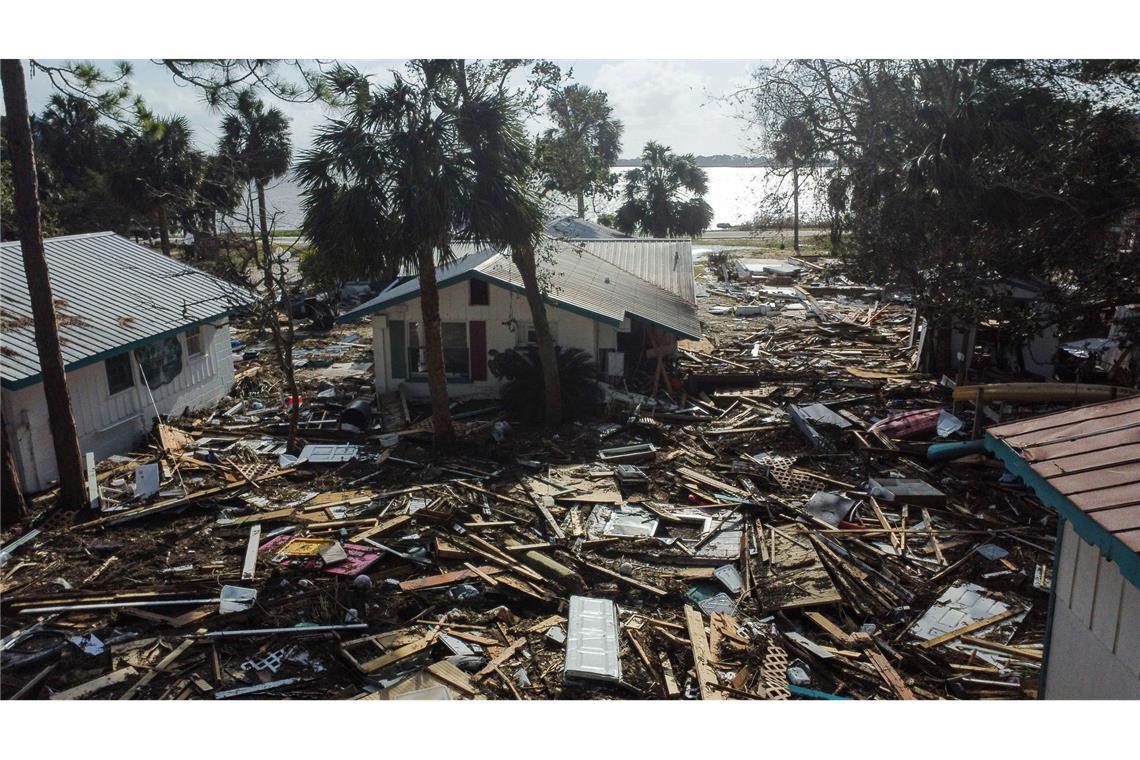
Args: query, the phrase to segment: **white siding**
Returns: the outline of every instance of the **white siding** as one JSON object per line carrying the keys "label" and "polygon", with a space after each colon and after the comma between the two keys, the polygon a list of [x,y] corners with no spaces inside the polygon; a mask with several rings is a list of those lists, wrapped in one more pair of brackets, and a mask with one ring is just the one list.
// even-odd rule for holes
{"label": "white siding", "polygon": [[[173,381],[154,390],[153,405],[132,356],[135,386],[111,396],[109,392],[104,362],[98,362],[69,372],[66,376],[82,452],[94,452],[97,462],[113,454],[129,452],[153,426],[155,406],[162,415],[181,415],[186,408],[192,410],[211,405],[232,388],[234,373],[229,326],[227,322],[218,328],[202,325],[203,354],[195,357],[186,356],[185,335],[178,335],[183,347],[183,370]],[[3,411],[24,491],[39,491],[47,488],[58,476],[42,383],[14,391],[3,391]]]}
{"label": "white siding", "polygon": [[[469,305],[469,281],[463,281],[440,290],[440,309],[442,322],[484,321],[486,325],[488,350],[502,351],[517,347],[517,334],[509,329],[507,322],[512,319],[522,326],[533,321],[524,295],[493,285],[489,285],[489,305]],[[420,322],[422,318],[420,299],[416,298],[386,309],[373,317],[373,349],[377,389],[379,393],[391,392],[402,386],[409,398],[426,398],[429,393],[426,379],[412,381],[392,377],[391,348],[388,321]],[[547,305],[547,318],[555,327],[558,344],[563,347],[572,347],[585,350],[598,361],[599,333],[604,333],[607,348],[616,346],[616,327],[600,324],[584,315]],[[498,395],[499,383],[488,370],[487,380],[478,382],[459,382],[448,384],[451,397],[494,397]]]}
{"label": "white siding", "polygon": [[1056,595],[1049,644],[1045,696],[1050,699],[1140,699],[1140,591],[1121,576],[1118,566],[1102,556],[1096,547],[1086,542],[1066,522],[1054,585]]}

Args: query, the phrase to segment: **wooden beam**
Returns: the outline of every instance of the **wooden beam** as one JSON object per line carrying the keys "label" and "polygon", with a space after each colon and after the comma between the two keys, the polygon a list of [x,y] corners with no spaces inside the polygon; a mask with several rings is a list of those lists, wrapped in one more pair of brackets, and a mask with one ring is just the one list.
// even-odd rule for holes
{"label": "wooden beam", "polygon": [[695,669],[702,699],[711,700],[722,700],[724,695],[716,688],[719,684],[717,677],[709,663],[711,658],[708,639],[705,633],[702,614],[690,605],[685,605],[686,626],[693,655]]}
{"label": "wooden beam", "polygon": [[365,662],[360,665],[362,671],[369,674],[383,669],[395,663],[420,653],[429,648],[435,643],[437,632],[433,631],[419,639],[395,649],[381,656]]}
{"label": "wooden beam", "polygon": [[137,669],[131,666],[127,666],[101,677],[86,682],[61,692],[51,695],[50,700],[67,700],[80,698],[88,696],[108,687],[118,684],[138,673]]}
{"label": "wooden beam", "polygon": [[1019,608],[1011,608],[1005,611],[976,622],[961,627],[931,639],[920,642],[917,646],[922,649],[929,649],[952,641],[964,635],[986,628],[1016,615],[1023,611]]}
{"label": "wooden beam", "polygon": [[1042,660],[1042,652],[1038,651],[1030,650],[977,638],[970,636],[961,636],[962,642],[976,647],[988,649],[1018,657],[1036,661]]}

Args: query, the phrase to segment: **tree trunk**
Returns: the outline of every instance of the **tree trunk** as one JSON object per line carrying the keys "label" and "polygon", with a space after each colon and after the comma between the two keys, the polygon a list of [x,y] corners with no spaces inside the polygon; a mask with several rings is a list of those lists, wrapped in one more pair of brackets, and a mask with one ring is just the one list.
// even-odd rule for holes
{"label": "tree trunk", "polygon": [[793,162],[793,229],[794,233],[793,244],[794,251],[798,253],[800,249],[799,240],[799,192],[798,169],[797,163]]}
{"label": "tree trunk", "polygon": [[19,59],[0,60],[0,67],[8,129],[7,139],[11,157],[14,198],[20,231],[21,249],[33,316],[34,332],[59,477],[61,505],[78,509],[86,504],[83,462],[69,397],[43,243],[34,152],[31,137],[23,68]]}
{"label": "tree trunk", "polygon": [[428,377],[432,410],[432,421],[435,446],[450,446],[456,440],[450,412],[443,350],[438,286],[436,276],[433,248],[425,245],[419,251],[419,272],[424,346],[426,353]]}
{"label": "tree trunk", "polygon": [[546,312],[543,297],[538,279],[534,248],[528,250],[512,249],[512,258],[521,275],[536,334],[537,345],[544,378],[544,402],[545,406],[544,421],[547,428],[557,428],[562,423],[562,399],[557,355]]}
{"label": "tree trunk", "polygon": [[583,219],[585,218],[585,201],[583,193],[577,193],[577,207],[578,211],[577,214],[578,218]]}
{"label": "tree trunk", "polygon": [[159,206],[157,212],[157,218],[160,234],[161,248],[164,255],[171,256],[171,248],[169,232],[169,223],[165,206]]}
{"label": "tree trunk", "polygon": [[[292,400],[290,405],[287,450],[291,452],[295,450],[299,425],[299,400],[292,357],[293,337],[293,328],[290,296],[287,282],[282,271],[281,283],[282,299],[278,299],[276,281],[274,277],[272,247],[269,234],[264,182],[258,179],[255,183],[258,206],[258,219],[264,266],[265,285],[269,302],[269,317],[274,350],[284,377],[286,388]],[[288,336],[282,335],[277,312],[278,300],[283,300],[288,322]]]}
{"label": "tree trunk", "polygon": [[26,507],[22,492],[19,475],[16,469],[9,442],[6,421],[0,420],[0,456],[2,456],[2,491],[0,491],[0,526],[6,529],[12,525],[20,522],[26,517]]}

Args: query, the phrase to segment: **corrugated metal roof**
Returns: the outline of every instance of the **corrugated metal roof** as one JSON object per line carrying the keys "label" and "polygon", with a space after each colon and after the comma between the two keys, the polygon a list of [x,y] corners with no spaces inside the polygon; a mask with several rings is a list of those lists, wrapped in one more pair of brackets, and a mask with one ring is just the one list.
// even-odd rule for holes
{"label": "corrugated metal roof", "polygon": [[[46,239],[44,243],[52,291],[56,305],[63,361],[69,370],[153,340],[160,336],[246,307],[256,300],[251,292],[109,232]],[[20,387],[37,381],[40,371],[32,321],[30,300],[19,242],[0,243],[0,288],[3,344],[0,377],[5,387]]]}
{"label": "corrugated metal roof", "polygon": [[987,436],[1003,443],[1019,455],[1033,472],[1071,504],[1132,551],[1140,553],[1140,396],[1127,399],[1083,406],[1076,409],[993,427],[986,431]]}
{"label": "corrugated metal roof", "polygon": [[572,216],[565,216],[553,220],[547,224],[547,232],[550,236],[569,239],[595,239],[628,238],[625,234],[619,231],[591,221]]}
{"label": "corrugated metal roof", "polygon": [[[353,320],[417,296],[420,288],[418,276],[412,276],[407,280],[390,287],[372,299],[361,304],[342,315],[339,321],[344,322]],[[437,284],[441,288],[470,277],[473,270],[490,258],[499,255],[495,249],[485,249],[478,251],[472,249],[456,261],[437,268]]]}
{"label": "corrugated metal roof", "polygon": [[[701,332],[695,306],[678,295],[648,281],[590,252],[588,248],[576,242],[550,240],[539,258],[539,272],[549,284],[546,300],[556,306],[578,311],[613,324],[620,324],[627,315],[649,322],[681,336],[699,340]],[[506,254],[486,250],[466,257],[451,265],[440,268],[438,275],[440,288],[474,276],[522,292],[523,288],[521,277]],[[355,319],[417,296],[419,292],[419,280],[408,280],[342,316],[343,321]]]}
{"label": "corrugated metal roof", "polygon": [[695,293],[691,239],[664,239],[630,238],[603,240],[580,240],[570,241],[583,246],[592,254],[601,258],[642,279],[679,296],[689,303],[695,303]]}

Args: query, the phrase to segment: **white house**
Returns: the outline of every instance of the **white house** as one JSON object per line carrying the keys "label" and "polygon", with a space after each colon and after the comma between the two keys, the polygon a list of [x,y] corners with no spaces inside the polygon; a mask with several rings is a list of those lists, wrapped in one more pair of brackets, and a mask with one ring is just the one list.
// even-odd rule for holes
{"label": "white house", "polygon": [[[97,461],[132,449],[152,428],[156,414],[171,415],[211,405],[231,390],[234,375],[229,318],[234,311],[247,308],[255,299],[250,292],[110,232],[45,239],[45,249],[71,403],[82,451],[93,452]],[[0,385],[4,426],[24,491],[33,492],[45,489],[58,477],[32,323],[30,301],[19,242],[0,244]]]}
{"label": "white house", "polygon": [[[633,368],[648,348],[670,349],[678,338],[700,338],[700,326],[695,305],[691,241],[687,239],[549,239],[539,253],[539,276],[546,284],[547,313],[557,345],[588,351],[605,375],[620,375]],[[500,383],[488,372],[488,351],[518,348],[534,341],[534,330],[521,279],[507,251],[467,248],[456,262],[438,268],[443,345],[451,396],[497,396]],[[342,317],[341,322],[371,317],[376,385],[380,394],[401,390],[411,399],[428,397],[418,277],[399,282]]]}
{"label": "white house", "polygon": [[1044,503],[1056,509],[1059,521],[1058,542],[1053,565],[1041,689],[1045,699],[1140,699],[1140,396],[1100,403],[990,428],[986,433],[986,447],[1027,484]]}

